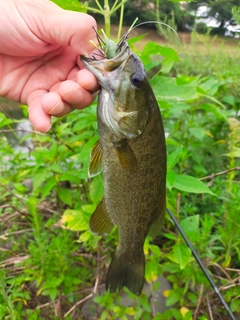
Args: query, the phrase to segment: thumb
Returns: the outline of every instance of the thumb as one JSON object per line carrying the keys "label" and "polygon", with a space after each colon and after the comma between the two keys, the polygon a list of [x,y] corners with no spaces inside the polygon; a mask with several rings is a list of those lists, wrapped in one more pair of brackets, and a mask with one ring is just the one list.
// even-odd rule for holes
{"label": "thumb", "polygon": [[[65,10],[62,9],[56,5],[50,7],[51,9],[50,14],[39,17],[43,19],[42,21],[40,30],[41,34],[41,39],[48,43],[55,44],[67,47],[67,46],[71,46],[74,52],[81,54],[86,55],[94,50],[94,47],[90,40],[96,43],[97,41],[95,32],[93,28],[96,28],[96,23],[95,19],[91,16],[83,13]],[[54,4],[49,1],[49,3]]]}

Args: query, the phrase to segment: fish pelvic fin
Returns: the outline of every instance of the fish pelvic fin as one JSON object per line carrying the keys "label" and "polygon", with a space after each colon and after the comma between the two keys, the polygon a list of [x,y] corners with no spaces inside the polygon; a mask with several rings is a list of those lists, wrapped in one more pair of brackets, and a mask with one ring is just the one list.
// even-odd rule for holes
{"label": "fish pelvic fin", "polygon": [[90,219],[89,225],[90,229],[91,232],[98,235],[101,235],[110,233],[114,226],[114,224],[107,209],[106,205],[105,198],[103,198],[95,210]]}
{"label": "fish pelvic fin", "polygon": [[107,277],[106,284],[106,288],[112,293],[117,291],[121,289],[125,286],[133,293],[139,296],[141,293],[143,288],[145,277],[144,279],[145,271],[145,257],[143,252],[139,255],[138,259],[131,260],[128,253],[118,255],[117,251],[116,254],[111,263],[109,267]]}
{"label": "fish pelvic fin", "polygon": [[102,169],[102,148],[100,143],[99,140],[98,140],[93,147],[91,154],[90,165],[88,170],[88,174],[90,178],[95,176],[101,173]]}

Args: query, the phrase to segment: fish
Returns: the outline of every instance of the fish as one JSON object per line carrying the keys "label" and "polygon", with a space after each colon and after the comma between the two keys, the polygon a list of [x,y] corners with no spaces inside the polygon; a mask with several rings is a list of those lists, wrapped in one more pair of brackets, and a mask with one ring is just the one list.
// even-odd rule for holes
{"label": "fish", "polygon": [[94,74],[100,85],[97,110],[99,140],[92,149],[89,170],[89,175],[92,177],[102,172],[104,184],[104,197],[99,204],[90,219],[89,226],[93,234],[102,235],[110,233],[115,225],[118,230],[119,242],[107,272],[106,287],[110,292],[115,292],[126,286],[134,295],[141,295],[145,279],[145,257],[143,249],[146,237],[150,235],[154,237],[161,232],[166,210],[166,147],[164,130],[162,118],[158,104],[141,60],[131,49],[124,35],[118,44],[111,43],[107,50],[99,49],[103,55],[107,51],[103,59],[92,58],[80,56],[85,68]]}

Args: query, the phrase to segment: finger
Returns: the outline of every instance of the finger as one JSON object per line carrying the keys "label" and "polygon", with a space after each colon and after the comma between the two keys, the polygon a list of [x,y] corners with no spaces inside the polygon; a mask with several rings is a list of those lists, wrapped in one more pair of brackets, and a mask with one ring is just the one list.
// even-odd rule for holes
{"label": "finger", "polygon": [[47,15],[42,16],[43,22],[40,26],[41,38],[47,42],[56,44],[67,47],[70,46],[77,54],[81,54],[86,55],[94,50],[93,44],[91,44],[90,40],[97,43],[96,34],[92,27],[96,27],[96,23],[95,19],[91,16],[83,13],[64,10],[56,6],[56,9],[51,11],[51,15]]}
{"label": "finger", "polygon": [[42,108],[41,102],[43,97],[46,93],[46,91],[44,90],[36,90],[29,95],[27,99],[28,108],[29,114],[29,119],[31,123],[35,129],[41,132],[47,132],[51,127],[51,117],[48,113],[47,115]]}
{"label": "finger", "polygon": [[55,92],[49,92],[42,96],[41,106],[42,104],[42,109],[45,113],[49,115],[53,115],[57,117],[60,117],[66,114],[71,112],[73,110],[70,106],[70,105],[63,101],[59,93]]}
{"label": "finger", "polygon": [[79,84],[71,80],[67,80],[63,82],[62,82],[58,89],[58,92],[62,99],[63,100],[68,103],[76,105],[80,103],[83,99],[84,92],[83,91]]}
{"label": "finger", "polygon": [[[89,105],[94,101],[96,96],[90,92],[85,90],[77,83],[71,80],[68,80],[61,83],[57,90],[57,95],[58,93],[64,103],[66,103],[70,105],[72,109],[82,109]],[[68,109],[64,114],[65,114],[69,113]],[[56,113],[54,113],[54,115],[59,115]],[[61,110],[61,115],[63,111],[64,110]],[[57,87],[56,85],[55,88]]]}
{"label": "finger", "polygon": [[68,75],[67,79],[70,80],[76,81],[77,76],[79,71],[80,71],[80,68],[77,66],[73,68]]}
{"label": "finger", "polygon": [[79,84],[83,89],[92,92],[96,92],[98,89],[99,91],[100,86],[96,78],[91,72],[84,68],[85,69],[80,70],[79,67],[76,67],[72,69],[67,78],[69,80],[73,80]]}
{"label": "finger", "polygon": [[85,90],[92,92],[96,92],[100,87],[98,82],[96,78],[91,72],[86,69],[83,69],[79,71],[76,76],[76,82]]}

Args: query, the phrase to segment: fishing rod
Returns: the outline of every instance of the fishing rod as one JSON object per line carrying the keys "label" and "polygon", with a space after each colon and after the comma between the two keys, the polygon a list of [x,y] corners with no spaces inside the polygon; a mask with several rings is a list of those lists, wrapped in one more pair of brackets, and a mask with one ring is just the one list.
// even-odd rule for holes
{"label": "fishing rod", "polygon": [[184,240],[190,249],[191,249],[192,253],[200,267],[207,279],[210,284],[217,295],[222,304],[230,317],[231,320],[236,320],[235,316],[234,316],[225,300],[224,299],[217,287],[210,276],[207,270],[203,264],[194,248],[191,243],[188,239],[184,232],[180,226],[177,220],[173,214],[170,209],[167,208],[167,210],[170,216],[177,228]]}

